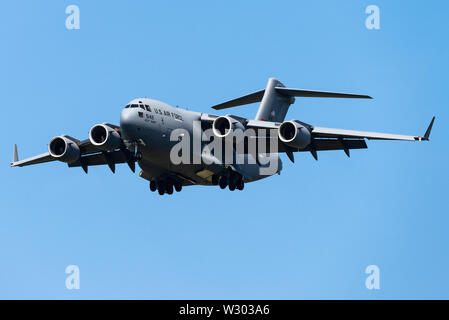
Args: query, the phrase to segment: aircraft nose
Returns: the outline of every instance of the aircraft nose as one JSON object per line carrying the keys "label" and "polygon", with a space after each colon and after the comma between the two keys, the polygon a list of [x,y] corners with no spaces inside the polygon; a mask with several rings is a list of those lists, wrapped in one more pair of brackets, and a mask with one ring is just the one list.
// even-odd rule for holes
{"label": "aircraft nose", "polygon": [[126,108],[122,110],[120,118],[120,125],[122,133],[122,136],[126,139],[132,139],[133,137],[133,133],[136,123],[136,114],[135,109],[130,108]]}

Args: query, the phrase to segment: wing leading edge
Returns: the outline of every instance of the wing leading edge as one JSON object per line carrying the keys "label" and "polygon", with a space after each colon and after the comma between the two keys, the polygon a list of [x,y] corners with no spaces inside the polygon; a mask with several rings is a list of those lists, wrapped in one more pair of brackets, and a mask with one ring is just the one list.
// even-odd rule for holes
{"label": "wing leading edge", "polygon": [[358,138],[362,139],[365,138],[369,140],[392,140],[415,141],[428,141],[434,123],[435,117],[433,117],[424,135],[425,136],[415,136],[392,134],[382,133],[361,131],[320,127],[314,126],[311,132],[314,137],[333,138]]}
{"label": "wing leading edge", "polygon": [[[89,166],[100,165],[108,165],[112,172],[115,172],[115,164],[123,163],[127,163],[132,171],[135,172],[135,157],[123,146],[116,150],[112,151],[106,151],[92,144],[89,139],[83,140],[82,141],[67,135],[63,135],[62,137],[67,138],[79,147],[80,154],[79,158],[73,162],[67,163],[69,167],[82,167],[86,174]],[[55,161],[59,160],[54,157],[48,152],[22,160],[19,160],[18,154],[17,145],[14,145],[13,160],[11,163],[11,167],[20,167],[37,164]],[[119,131],[121,127],[108,123],[104,123],[115,130]]]}
{"label": "wing leading edge", "polygon": [[[17,145],[15,143],[14,147],[13,160],[11,163],[11,167],[20,167],[37,164],[49,162],[53,161],[57,161],[57,159],[51,156],[49,152],[48,152],[28,158],[27,159],[19,160],[18,155]],[[94,146],[88,139],[81,141],[66,135],[64,136],[75,142],[80,149],[81,154],[84,155],[93,153],[101,151]]]}
{"label": "wing leading edge", "polygon": [[22,160],[18,160],[17,149],[17,145],[14,145],[14,151],[13,162],[11,162],[11,167],[17,167],[15,166],[21,167],[25,166],[30,165],[48,162],[56,160],[48,152],[35,156]]}
{"label": "wing leading edge", "polygon": [[[318,159],[317,155],[317,151],[334,150],[343,150],[349,158],[350,154],[349,149],[366,149],[367,145],[364,139],[373,140],[391,140],[414,141],[428,141],[436,117],[433,117],[423,136],[414,136],[361,131],[329,128],[314,126],[296,120],[292,120],[307,128],[311,133],[311,142],[307,147],[300,149],[289,147],[278,139],[278,148],[277,152],[285,152],[292,161],[294,161],[293,152],[302,152],[309,151],[315,159]],[[248,128],[259,129],[278,129],[281,124],[273,122],[252,120],[247,120],[246,124]],[[269,139],[266,140],[266,150],[269,150]]]}

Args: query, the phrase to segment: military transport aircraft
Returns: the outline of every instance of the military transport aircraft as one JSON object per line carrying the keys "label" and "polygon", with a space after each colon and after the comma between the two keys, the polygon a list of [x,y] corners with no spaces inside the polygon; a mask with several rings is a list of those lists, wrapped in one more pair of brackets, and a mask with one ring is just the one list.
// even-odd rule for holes
{"label": "military transport aircraft", "polygon": [[[294,162],[293,152],[310,152],[314,158],[318,159],[318,151],[329,150],[343,150],[349,158],[351,149],[362,149],[367,148],[365,140],[391,140],[428,141],[435,117],[431,121],[423,137],[326,128],[305,123],[298,120],[284,121],[289,106],[294,103],[296,97],[359,98],[371,99],[371,96],[287,88],[278,79],[270,78],[265,89],[213,106],[214,110],[219,110],[252,103],[261,102],[255,119],[247,119],[229,114],[222,116],[190,111],[168,105],[155,99],[137,98],[128,103],[121,112],[120,125],[106,123],[94,125],[90,130],[89,139],[79,140],[68,135],[57,136],[51,139],[48,145],[48,152],[23,160],[18,159],[17,145],[14,146],[12,167],[19,167],[58,160],[67,163],[69,167],[81,167],[87,174],[89,166],[108,165],[111,171],[115,173],[115,164],[126,163],[134,173],[136,161],[141,169],[139,176],[149,181],[151,191],[157,191],[161,195],[181,191],[183,186],[196,185],[219,185],[221,189],[243,190],[244,184],[270,176],[282,170],[282,162],[277,154],[284,153]],[[171,139],[174,130],[182,129],[188,134],[194,135],[195,123],[199,123],[200,132],[211,128],[214,138],[223,139],[236,129],[253,129],[256,133],[255,139],[263,139],[258,132],[265,129],[265,139],[274,141],[272,136],[266,137],[267,130],[274,130],[277,150],[257,149],[255,161],[244,163],[227,163],[223,161],[206,161],[207,155],[201,150],[205,142],[200,142],[201,148],[187,150],[197,154],[201,161],[174,164],[170,156],[172,148],[183,139],[184,133],[179,134],[176,139]],[[265,156],[274,154],[277,166],[274,172],[262,174],[260,169],[265,165],[259,160]],[[234,139],[231,148],[235,154]],[[243,151],[244,156],[251,156]]]}

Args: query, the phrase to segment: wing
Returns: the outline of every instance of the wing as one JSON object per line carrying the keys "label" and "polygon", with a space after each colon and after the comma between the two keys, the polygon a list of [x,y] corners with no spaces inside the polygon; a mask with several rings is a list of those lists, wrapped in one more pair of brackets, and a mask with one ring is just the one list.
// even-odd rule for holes
{"label": "wing", "polygon": [[[333,150],[344,150],[349,157],[349,149],[363,149],[368,148],[364,139],[373,140],[392,140],[415,141],[428,141],[434,123],[435,117],[433,117],[424,135],[422,136],[414,136],[382,133],[352,130],[328,128],[314,126],[295,120],[294,121],[306,127],[311,132],[311,142],[306,148],[300,149],[292,148],[279,141],[278,152],[286,152],[290,159],[293,161],[293,156],[292,152],[297,152],[310,151],[316,160],[317,159],[317,155],[316,151]],[[247,123],[247,127],[271,129],[279,128],[280,124],[278,123],[250,120]]]}
{"label": "wing", "polygon": [[122,148],[119,150],[106,152],[104,151],[97,153],[86,155],[81,156],[78,161],[72,163],[68,163],[68,167],[82,167],[87,174],[89,166],[103,165],[107,165],[114,174],[115,172],[115,164],[127,163],[132,171],[135,172],[135,160],[130,152],[126,148]]}
{"label": "wing", "polygon": [[[62,137],[76,145],[79,150],[79,157],[73,161],[66,161],[69,167],[82,167],[87,174],[89,166],[100,165],[108,165],[112,172],[115,172],[115,164],[122,163],[127,163],[133,172],[135,171],[135,160],[130,151],[126,148],[122,141],[121,145],[114,150],[107,151],[91,143],[90,139],[83,140],[81,141],[73,137],[64,134]],[[11,163],[11,167],[20,167],[37,164],[61,160],[55,157],[54,157],[48,152],[32,157],[23,160],[19,160],[18,157],[17,145],[14,145],[13,161]],[[120,133],[120,127],[106,122],[105,125]]]}
{"label": "wing", "polygon": [[[47,162],[54,161],[56,160],[51,156],[49,152],[39,155],[28,158],[24,160],[18,160],[14,161],[11,163],[11,167],[14,167],[19,166],[19,167]],[[17,147],[15,144],[15,154],[17,154]]]}
{"label": "wing", "polygon": [[[391,134],[372,132],[351,130],[330,128],[314,126],[295,120],[293,121],[300,123],[310,130],[313,138],[352,138],[359,139],[380,140],[394,140],[415,141],[428,140],[435,118],[433,117],[424,135],[425,136],[414,136]],[[247,127],[270,129],[279,129],[280,123],[271,122],[254,120],[247,120]]]}
{"label": "wing", "polygon": [[313,127],[312,131],[312,135],[317,138],[321,137],[330,138],[354,138],[374,140],[401,140],[405,141],[428,140],[427,138],[418,136],[413,136],[393,134],[380,133],[374,132],[358,131],[352,130],[338,129],[319,127]]}
{"label": "wing", "polygon": [[[372,140],[393,140],[416,141],[425,141],[429,140],[430,133],[434,123],[435,117],[433,117],[424,135],[422,136],[413,136],[362,131],[328,128],[315,126],[295,120],[293,121],[307,128],[311,134],[311,142],[307,147],[299,149],[288,146],[278,139],[278,148],[277,152],[285,152],[293,162],[293,152],[303,152],[307,151],[311,152],[315,159],[317,159],[317,151],[336,150],[343,150],[349,156],[349,149],[367,149],[365,139]],[[273,129],[278,130],[282,123],[265,121],[245,119],[231,115],[227,115],[242,123],[247,128],[251,128],[256,130],[263,129]],[[218,116],[202,114],[201,120],[210,123]],[[269,137],[258,134],[252,138],[259,139],[266,139],[266,150],[270,150]],[[245,145],[244,150],[247,150]]]}

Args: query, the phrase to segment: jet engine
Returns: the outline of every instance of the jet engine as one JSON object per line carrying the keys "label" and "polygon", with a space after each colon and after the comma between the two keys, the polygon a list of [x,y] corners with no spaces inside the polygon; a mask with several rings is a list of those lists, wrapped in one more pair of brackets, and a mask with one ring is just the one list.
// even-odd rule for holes
{"label": "jet engine", "polygon": [[92,144],[101,149],[106,150],[114,150],[118,148],[122,144],[121,138],[119,133],[112,128],[104,124],[97,124],[91,128],[89,134],[89,138]]}
{"label": "jet engine", "polygon": [[241,129],[244,132],[245,128],[242,123],[241,123],[235,119],[232,118],[227,116],[220,116],[213,121],[212,127],[214,135],[220,138],[223,138],[227,136],[233,131],[237,129]]}
{"label": "jet engine", "polygon": [[72,140],[64,136],[58,136],[51,139],[48,147],[50,155],[54,158],[58,160],[63,162],[70,163],[74,162],[78,160],[80,156],[80,151],[78,145]]}
{"label": "jet engine", "polygon": [[282,142],[288,146],[299,149],[303,149],[309,145],[311,140],[311,136],[310,132],[307,128],[296,122],[292,121],[286,121],[281,124],[278,131],[279,138]]}

